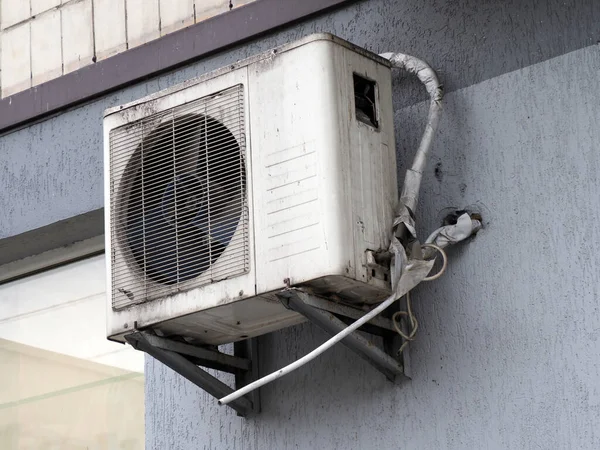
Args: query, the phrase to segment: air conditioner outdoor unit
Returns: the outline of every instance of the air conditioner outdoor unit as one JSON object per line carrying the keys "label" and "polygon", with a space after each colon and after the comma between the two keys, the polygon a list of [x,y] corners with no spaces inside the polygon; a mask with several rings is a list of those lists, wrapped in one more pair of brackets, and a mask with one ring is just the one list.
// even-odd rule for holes
{"label": "air conditioner outdoor unit", "polygon": [[389,273],[367,263],[367,252],[387,249],[397,200],[397,187],[390,62],[328,34],[317,34],[223,68],[129,104],[109,109],[104,116],[107,272],[109,297],[107,333],[110,339],[121,341],[136,329],[151,328],[160,335],[181,337],[200,344],[219,344],[237,341],[301,322],[304,317],[284,307],[275,295],[287,286],[302,286],[317,294],[334,294],[339,301],[351,303],[377,303],[390,294]]}

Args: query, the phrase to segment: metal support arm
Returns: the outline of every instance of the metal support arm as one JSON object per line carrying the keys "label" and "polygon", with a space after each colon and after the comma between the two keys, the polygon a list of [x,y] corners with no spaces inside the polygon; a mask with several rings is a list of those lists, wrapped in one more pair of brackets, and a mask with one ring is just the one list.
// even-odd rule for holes
{"label": "metal support arm", "polygon": [[[147,332],[137,332],[126,336],[126,340],[137,350],[143,351],[181,375],[216,398],[220,398],[233,392],[234,390],[198,366],[199,365],[236,374],[236,388],[241,387],[257,375],[257,361],[247,357],[257,356],[255,345],[250,340],[234,344],[236,351],[244,356],[234,356],[172,340],[159,337]],[[245,416],[251,412],[259,412],[259,402],[258,391],[250,398],[242,397],[228,405],[234,409],[240,416]]]}
{"label": "metal support arm", "polygon": [[[334,335],[346,328],[346,324],[341,320],[329,311],[312,305],[318,302],[318,298],[299,290],[293,289],[289,289],[279,294],[282,303],[288,308],[301,314],[313,323],[328,333]],[[404,368],[402,363],[382,350],[367,338],[355,332],[346,337],[341,343],[356,353],[385,375],[389,380],[394,381],[400,376],[404,376]],[[388,327],[385,319],[379,318],[377,325],[384,330]],[[376,326],[372,322],[369,326]],[[344,310],[336,308],[339,312]],[[349,313],[342,316],[348,317]],[[317,298],[317,302],[313,301]],[[390,346],[387,347],[391,350]]]}
{"label": "metal support arm", "polygon": [[[234,343],[234,355],[226,354],[212,348],[192,345],[184,341],[158,336],[151,331],[136,331],[125,338],[136,349],[145,352],[218,399],[222,398],[234,392],[232,388],[198,366],[210,368],[235,375],[235,391],[258,379],[258,349],[254,338]],[[362,335],[356,332],[350,334],[340,342],[356,353],[385,375],[392,382],[408,374],[408,356],[406,348],[401,356],[396,354],[401,340],[389,318],[378,315],[358,329],[363,332],[383,338],[383,349]],[[298,289],[287,289],[277,294],[280,300],[285,307],[298,313],[328,333],[334,335],[346,328],[348,322],[355,321],[365,313],[359,309],[320,297]],[[260,401],[259,390],[255,390],[227,404],[241,416],[260,412]]]}

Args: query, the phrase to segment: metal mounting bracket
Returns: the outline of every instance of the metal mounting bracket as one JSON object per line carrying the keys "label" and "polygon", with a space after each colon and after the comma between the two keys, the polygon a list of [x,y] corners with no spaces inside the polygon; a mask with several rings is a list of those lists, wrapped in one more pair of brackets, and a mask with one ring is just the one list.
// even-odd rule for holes
{"label": "metal mounting bracket", "polygon": [[[391,381],[398,381],[402,378],[409,377],[409,366],[408,347],[399,356],[398,351],[402,342],[401,337],[396,333],[391,320],[381,316],[373,319],[358,330],[374,335],[381,336],[383,340],[383,350],[371,340],[356,332],[351,334],[340,342],[356,353],[385,375]],[[351,306],[338,303],[313,295],[298,289],[286,289],[277,295],[285,307],[301,314],[310,321],[329,334],[334,335],[343,330],[348,324],[362,316],[365,312]]]}
{"label": "metal mounting bracket", "polygon": [[[210,348],[194,346],[187,343],[160,337],[149,331],[138,331],[125,337],[128,343],[136,349],[147,353],[196,385],[218,399],[235,391],[199,366],[210,368],[235,375],[235,386],[236,390],[257,379],[258,375],[258,352],[256,339],[248,339],[244,341],[234,343],[234,355],[226,354]],[[244,417],[251,413],[258,413],[260,409],[260,402],[259,391],[255,390],[246,396],[236,400],[228,405],[237,412],[239,416]]]}
{"label": "metal mounting bracket", "polygon": [[[124,337],[134,348],[150,355],[213,396],[219,399],[258,379],[258,349],[256,337],[234,343],[234,355],[226,354],[213,348],[192,345],[186,342],[158,336],[151,331],[137,331]],[[403,340],[396,332],[390,319],[381,315],[374,318],[358,330],[374,336],[379,336],[383,343],[382,349],[371,340],[356,332],[343,339],[341,343],[356,353],[394,382],[410,376],[408,348],[397,354]],[[365,312],[358,308],[313,295],[300,289],[288,288],[276,294],[285,307],[298,313],[331,335],[337,334],[349,324],[362,316]],[[260,412],[260,401],[259,390],[255,390],[228,404],[241,417]],[[233,374],[235,375],[235,389],[233,389],[199,366]]]}

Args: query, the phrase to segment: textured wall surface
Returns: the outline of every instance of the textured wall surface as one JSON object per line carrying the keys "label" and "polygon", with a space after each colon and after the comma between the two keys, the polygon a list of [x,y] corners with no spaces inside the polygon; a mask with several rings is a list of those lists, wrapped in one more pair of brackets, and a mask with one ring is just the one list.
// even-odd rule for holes
{"label": "textured wall surface", "polygon": [[[491,449],[600,449],[600,313],[598,306],[599,199],[600,83],[600,3],[596,1],[508,2],[420,2],[372,0],[360,2],[144,83],[126,89],[27,128],[0,137],[0,211],[0,239],[103,207],[101,117],[103,109],[134,99],[257,52],[316,31],[329,31],[375,51],[401,50],[427,59],[438,71],[449,93],[423,186],[419,215],[421,235],[436,227],[446,208],[474,205],[483,212],[487,227],[474,241],[450,252],[451,265],[443,278],[415,290],[415,309],[420,321],[419,338],[411,348],[413,380],[397,387],[343,347],[337,347],[305,368],[262,389],[263,414],[247,421],[216,405],[214,399],[150,358],[146,363],[147,448],[151,450],[328,448]],[[398,75],[394,87],[400,179],[418,141],[427,109],[417,84]],[[326,338],[322,332],[307,324],[260,338],[261,372],[267,373],[307,353]]]}
{"label": "textured wall surface", "polygon": [[[471,243],[450,251],[450,268],[440,280],[416,288],[414,298],[421,329],[411,349],[413,380],[396,387],[366,363],[340,346],[291,375],[261,389],[263,413],[247,421],[216,405],[216,401],[151,358],[146,359],[147,449],[313,449],[595,449],[600,447],[600,333],[598,253],[600,249],[600,222],[599,95],[594,91],[600,80],[600,53],[595,45],[449,94],[421,198],[421,233],[432,230],[446,208],[473,205],[483,212],[487,226]],[[307,324],[262,337],[260,343],[262,374],[273,371],[307,353],[327,337],[317,328]],[[397,126],[401,149],[413,150],[426,112],[423,104],[398,111]]]}
{"label": "textured wall surface", "polygon": [[[10,212],[0,215],[0,239],[15,235],[100,208],[103,204],[102,177],[102,113],[106,108],[125,103],[235,61],[314,32],[327,31],[376,52],[399,50],[425,58],[436,68],[448,93],[484,80],[600,41],[600,3],[594,0],[578,1],[525,2],[514,0],[498,6],[496,2],[465,0],[449,6],[446,2],[430,0],[418,3],[406,1],[369,0],[356,3],[344,9],[308,21],[165,75],[106,96],[84,106],[72,109],[56,117],[0,137],[0,210]],[[399,77],[394,96],[396,107],[407,106],[425,98],[418,84]]]}

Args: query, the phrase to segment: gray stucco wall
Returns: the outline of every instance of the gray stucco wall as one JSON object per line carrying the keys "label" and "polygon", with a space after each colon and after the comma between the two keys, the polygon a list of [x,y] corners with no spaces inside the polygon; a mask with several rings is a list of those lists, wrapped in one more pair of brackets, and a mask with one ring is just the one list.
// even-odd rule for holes
{"label": "gray stucco wall", "polygon": [[[473,242],[450,252],[451,265],[443,278],[415,290],[415,307],[420,323],[418,339],[411,347],[413,380],[396,387],[343,347],[337,347],[305,368],[262,389],[263,413],[247,421],[216,405],[214,399],[150,358],[146,362],[146,426],[148,450],[329,448],[490,449],[600,449],[600,313],[598,309],[599,188],[600,42],[600,2],[538,2],[419,2],[372,0],[358,3],[189,66],[174,73],[126,89],[37,124],[0,137],[0,210],[0,238],[5,238],[102,208],[102,162],[101,117],[104,108],[132,100],[251,54],[315,31],[329,31],[375,51],[401,50],[428,59],[438,71],[447,89],[444,114],[423,187],[419,216],[421,236],[437,226],[445,208],[477,205],[486,218],[486,228]],[[418,85],[399,76],[395,84],[396,126],[401,175],[417,144],[426,112]],[[307,353],[327,337],[313,326],[303,325],[260,338],[261,371],[266,374]]]}
{"label": "gray stucco wall", "polygon": [[[600,41],[600,5],[594,0],[543,1],[527,2],[513,0],[502,3],[466,0],[451,3],[429,0],[425,2],[369,0],[356,2],[345,8],[310,20],[168,74],[114,93],[41,122],[0,136],[0,212],[0,249],[3,239],[103,208],[102,173],[102,113],[106,108],[128,102],[219,67],[314,32],[327,31],[376,52],[399,50],[425,58],[437,69],[448,93],[484,80]],[[409,105],[426,97],[416,82],[399,77],[394,99],[397,107]],[[72,224],[69,235],[76,239],[89,237],[97,228],[83,217],[81,231]]]}
{"label": "gray stucco wall", "polygon": [[[445,208],[475,205],[483,211],[487,226],[471,243],[450,252],[451,264],[441,280],[417,287],[414,297],[420,328],[417,341],[411,347],[413,380],[396,387],[354,354],[339,346],[306,367],[262,389],[263,414],[251,420],[240,419],[161,364],[147,358],[147,449],[287,449],[295,448],[360,449],[600,449],[600,317],[598,303],[600,232],[595,224],[600,220],[599,100],[600,54],[595,45],[454,92],[446,97],[444,114],[430,166],[441,165],[438,179],[431,172],[425,180],[419,213],[422,234],[435,228]],[[319,329],[307,324],[260,338],[261,371],[266,374],[302,356],[327,338]],[[397,112],[397,124],[402,149],[414,149],[427,107],[421,104]]]}

